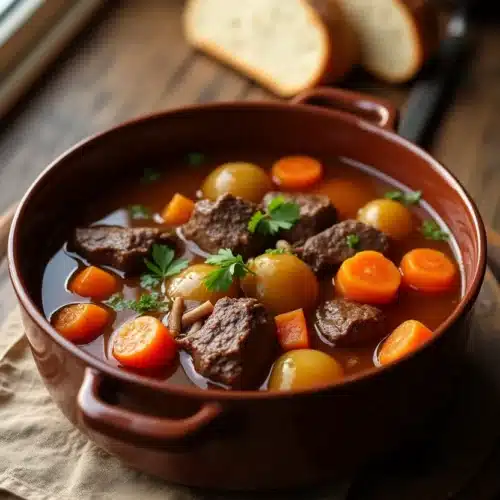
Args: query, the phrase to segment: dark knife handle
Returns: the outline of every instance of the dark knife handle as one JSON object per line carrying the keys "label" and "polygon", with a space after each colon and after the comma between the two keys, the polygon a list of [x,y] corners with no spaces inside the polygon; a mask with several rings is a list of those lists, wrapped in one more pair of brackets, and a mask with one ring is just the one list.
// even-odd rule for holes
{"label": "dark knife handle", "polygon": [[468,47],[468,36],[451,36],[443,40],[432,65],[415,84],[411,92],[397,132],[410,141],[423,146],[427,146],[435,129],[439,123],[443,111],[452,98],[466,52]]}

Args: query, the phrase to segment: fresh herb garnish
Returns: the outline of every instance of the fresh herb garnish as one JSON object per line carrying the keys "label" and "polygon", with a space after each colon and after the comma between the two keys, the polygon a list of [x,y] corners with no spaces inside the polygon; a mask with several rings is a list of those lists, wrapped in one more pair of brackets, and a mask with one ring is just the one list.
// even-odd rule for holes
{"label": "fresh herb garnish", "polygon": [[151,168],[148,167],[144,169],[142,178],[141,179],[141,183],[146,184],[148,184],[157,181],[161,176],[161,174],[157,171]]}
{"label": "fresh herb garnish", "polygon": [[201,153],[197,152],[192,152],[187,154],[187,161],[190,166],[198,166],[202,165],[205,161],[205,157],[206,156]]}
{"label": "fresh herb garnish", "polygon": [[119,293],[115,293],[108,299],[102,302],[105,304],[109,307],[118,312],[127,309],[129,309],[128,304],[130,302],[134,302],[124,299],[123,295]]}
{"label": "fresh herb garnish", "polygon": [[157,292],[153,292],[149,294],[142,294],[137,300],[129,299],[125,299],[122,294],[118,293],[111,296],[108,300],[104,301],[107,306],[118,312],[129,309],[141,314],[148,312],[166,312],[169,308],[169,304],[163,295]]}
{"label": "fresh herb garnish", "polygon": [[219,267],[205,277],[204,282],[207,289],[211,291],[227,291],[231,285],[235,277],[238,278],[244,277],[248,273],[254,274],[246,265],[241,255],[234,255],[230,249],[220,249],[216,255],[212,255],[205,260],[205,263]]}
{"label": "fresh herb garnish", "polygon": [[265,213],[258,211],[254,214],[248,224],[248,230],[253,233],[257,231],[262,234],[268,234],[273,235],[277,233],[282,229],[290,229],[297,221],[300,217],[300,206],[292,202],[287,202],[283,196],[276,196],[269,204]]}
{"label": "fresh herb garnish", "polygon": [[424,220],[421,227],[421,232],[426,239],[438,241],[445,241],[449,239],[449,234],[441,229],[435,221],[431,220]]}
{"label": "fresh herb garnish", "polygon": [[348,236],[347,234],[346,241],[347,245],[352,249],[356,249],[360,242],[360,239],[358,235],[356,234],[349,234]]}
{"label": "fresh herb garnish", "polygon": [[277,255],[286,254],[292,254],[292,252],[291,251],[284,248],[277,248],[273,249],[267,249],[265,252],[265,254]]}
{"label": "fresh herb garnish", "polygon": [[150,209],[143,205],[139,204],[134,204],[136,205],[130,205],[128,209],[129,211],[130,217],[135,220],[141,220],[150,219],[152,215]]}
{"label": "fresh herb garnish", "polygon": [[404,192],[397,190],[391,191],[385,193],[384,198],[400,202],[406,206],[411,205],[418,204],[421,199],[422,195],[421,191],[408,192]]}
{"label": "fresh herb garnish", "polygon": [[174,259],[175,251],[166,245],[162,245],[154,244],[152,248],[152,260],[146,259],[144,261],[150,273],[146,273],[141,276],[141,285],[144,288],[153,288],[159,285],[163,279],[173,276],[179,273],[188,266],[188,259]]}
{"label": "fresh herb garnish", "polygon": [[140,280],[140,284],[141,288],[145,289],[152,290],[160,286],[162,282],[162,279],[158,276],[152,274],[148,274],[146,273],[141,275]]}

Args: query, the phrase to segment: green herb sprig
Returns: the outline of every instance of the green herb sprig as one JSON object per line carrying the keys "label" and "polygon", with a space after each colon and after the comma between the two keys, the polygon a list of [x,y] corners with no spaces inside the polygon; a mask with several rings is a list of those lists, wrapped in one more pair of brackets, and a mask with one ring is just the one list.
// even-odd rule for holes
{"label": "green herb sprig", "polygon": [[220,249],[216,255],[212,255],[206,259],[205,263],[217,266],[217,269],[206,276],[204,283],[207,289],[211,291],[227,291],[230,287],[234,278],[240,278],[245,276],[248,274],[254,274],[245,263],[241,255],[234,255],[230,249]]}
{"label": "green herb sprig", "polygon": [[188,259],[174,259],[175,255],[175,251],[166,245],[162,245],[154,244],[152,248],[152,260],[146,259],[144,261],[150,272],[142,274],[140,283],[143,288],[148,289],[152,289],[160,285],[164,279],[178,274],[188,266]]}
{"label": "green herb sprig", "polygon": [[360,242],[360,237],[356,234],[348,234],[346,238],[346,242],[349,248],[354,249],[356,249],[358,246]]}
{"label": "green herb sprig", "polygon": [[140,181],[143,184],[148,184],[156,181],[160,179],[161,175],[159,172],[152,168],[148,167],[146,167],[143,172],[143,175]]}
{"label": "green herb sprig", "polygon": [[384,198],[400,202],[406,206],[415,205],[419,203],[422,197],[422,191],[407,192],[403,192],[399,190],[390,191],[385,193]]}
{"label": "green herb sprig", "polygon": [[426,239],[438,241],[447,241],[449,238],[449,234],[441,229],[435,221],[431,220],[425,220],[422,224],[420,231]]}
{"label": "green herb sprig", "polygon": [[149,294],[142,294],[137,300],[129,299],[125,299],[122,294],[118,293],[111,296],[108,300],[104,301],[107,306],[118,312],[125,310],[132,310],[140,314],[148,312],[165,312],[169,310],[170,305],[165,296],[157,292],[153,292]]}
{"label": "green herb sprig", "polygon": [[188,165],[193,166],[200,166],[205,163],[206,159],[204,154],[197,152],[192,152],[187,154],[186,158]]}
{"label": "green herb sprig", "polygon": [[293,202],[287,202],[283,196],[276,196],[269,204],[265,213],[259,210],[252,217],[248,224],[248,230],[252,233],[258,232],[265,235],[269,234],[274,235],[278,233],[281,229],[288,230],[300,219],[300,209],[299,205]]}
{"label": "green herb sprig", "polygon": [[128,209],[130,216],[133,220],[144,220],[151,219],[152,215],[152,213],[150,209],[143,205],[139,204],[129,205]]}
{"label": "green herb sprig", "polygon": [[289,250],[284,248],[276,248],[272,249],[269,249],[265,250],[265,254],[276,255],[288,254],[292,254],[293,253]]}
{"label": "green herb sprig", "polygon": [[145,273],[141,275],[140,280],[140,284],[141,288],[149,290],[152,290],[160,286],[162,282],[162,278],[159,277],[159,276],[147,273]]}

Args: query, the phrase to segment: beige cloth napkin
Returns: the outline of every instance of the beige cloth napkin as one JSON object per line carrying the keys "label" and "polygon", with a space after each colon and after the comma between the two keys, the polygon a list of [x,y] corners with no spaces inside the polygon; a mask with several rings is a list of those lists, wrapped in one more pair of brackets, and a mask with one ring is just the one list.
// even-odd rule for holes
{"label": "beige cloth napkin", "polygon": [[[12,494],[27,500],[157,500],[345,500],[350,482],[278,495],[258,494],[215,494],[172,485],[128,468],[95,446],[68,422],[52,402],[39,376],[24,336],[18,310],[10,314],[0,332],[0,500],[13,500]],[[411,448],[405,457],[396,457],[392,463],[372,464],[353,485],[354,498],[377,500],[440,500],[453,497],[477,475],[486,459],[500,444],[500,363],[500,288],[489,272],[474,313],[470,360],[471,369],[464,381],[451,410],[432,436],[422,455]],[[492,498],[473,495],[469,498]]]}
{"label": "beige cloth napkin", "polygon": [[339,500],[345,498],[349,484],[329,486],[323,491],[272,496],[252,494],[247,495],[206,493],[172,485],[126,467],[117,460],[99,449],[68,422],[52,401],[39,376],[24,336],[19,311],[15,310],[7,319],[0,331],[0,489],[28,500],[85,500],[89,499],[124,500],[196,500],[272,498],[288,499],[295,498],[307,498],[313,500]]}

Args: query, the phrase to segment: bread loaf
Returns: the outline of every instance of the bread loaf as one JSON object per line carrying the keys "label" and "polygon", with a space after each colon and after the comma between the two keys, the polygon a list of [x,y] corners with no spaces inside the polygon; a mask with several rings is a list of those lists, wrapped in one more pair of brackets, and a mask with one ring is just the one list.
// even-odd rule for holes
{"label": "bread loaf", "polygon": [[437,47],[439,40],[439,26],[437,14],[429,0],[339,0],[341,6],[345,16],[357,34],[361,47],[361,64],[369,72],[381,80],[391,83],[403,83],[414,77],[421,68],[423,64]]}
{"label": "bread loaf", "polygon": [[343,77],[358,60],[359,50],[354,30],[346,23],[336,0],[188,0],[185,8],[183,21],[186,38],[193,46],[238,70],[281,97],[290,97],[301,91],[322,83],[331,83]]}

